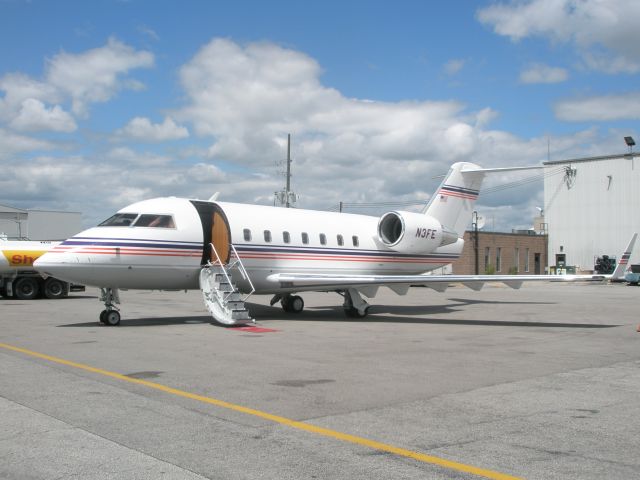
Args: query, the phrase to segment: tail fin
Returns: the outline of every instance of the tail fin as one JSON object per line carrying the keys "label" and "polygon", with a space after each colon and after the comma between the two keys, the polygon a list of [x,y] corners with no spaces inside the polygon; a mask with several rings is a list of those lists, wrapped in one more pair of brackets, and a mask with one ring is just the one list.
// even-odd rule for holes
{"label": "tail fin", "polygon": [[634,233],[627,247],[621,256],[618,262],[614,271],[611,276],[611,280],[617,280],[623,278],[630,259],[631,254],[638,234]]}
{"label": "tail fin", "polygon": [[472,163],[459,162],[452,165],[448,173],[426,207],[424,213],[435,218],[445,227],[454,231],[462,238],[465,229],[471,220],[474,205],[478,196],[485,173],[483,169]]}

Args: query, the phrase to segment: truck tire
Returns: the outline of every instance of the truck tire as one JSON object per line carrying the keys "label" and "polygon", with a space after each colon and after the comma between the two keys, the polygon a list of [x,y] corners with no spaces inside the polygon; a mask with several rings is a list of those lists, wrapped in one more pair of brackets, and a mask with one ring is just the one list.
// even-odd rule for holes
{"label": "truck tire", "polygon": [[38,295],[39,291],[39,287],[38,282],[35,278],[31,277],[24,277],[17,280],[14,285],[14,293],[16,298],[20,300],[32,300]]}
{"label": "truck tire", "polygon": [[52,277],[50,277],[45,280],[44,285],[44,296],[48,299],[59,299],[64,297],[67,290],[67,286],[65,282]]}

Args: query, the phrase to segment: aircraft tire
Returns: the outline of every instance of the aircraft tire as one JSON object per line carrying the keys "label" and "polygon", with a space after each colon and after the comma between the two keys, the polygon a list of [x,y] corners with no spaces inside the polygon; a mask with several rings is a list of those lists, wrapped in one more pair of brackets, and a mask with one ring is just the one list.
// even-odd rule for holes
{"label": "aircraft tire", "polygon": [[363,318],[367,316],[369,311],[369,307],[366,308],[364,313],[360,313],[360,312],[357,308],[353,307],[349,307],[344,309],[346,315],[351,318]]}
{"label": "aircraft tire", "polygon": [[304,301],[301,297],[296,295],[291,297],[288,302],[289,311],[293,313],[299,313],[303,311],[304,307]]}
{"label": "aircraft tire", "polygon": [[39,291],[39,287],[38,283],[36,279],[31,277],[24,277],[17,280],[14,286],[14,293],[16,298],[20,300],[32,300],[38,295]]}
{"label": "aircraft tire", "polygon": [[104,323],[109,326],[116,326],[120,324],[121,317],[120,316],[119,312],[116,310],[109,310],[111,311],[107,311],[106,315],[104,315],[104,319],[105,319]]}
{"label": "aircraft tire", "polygon": [[100,323],[106,324],[106,318],[105,318],[108,312],[107,310],[103,310],[100,314],[99,317]]}
{"label": "aircraft tire", "polygon": [[44,296],[48,299],[59,299],[64,297],[66,288],[64,283],[60,280],[51,277],[44,281]]}

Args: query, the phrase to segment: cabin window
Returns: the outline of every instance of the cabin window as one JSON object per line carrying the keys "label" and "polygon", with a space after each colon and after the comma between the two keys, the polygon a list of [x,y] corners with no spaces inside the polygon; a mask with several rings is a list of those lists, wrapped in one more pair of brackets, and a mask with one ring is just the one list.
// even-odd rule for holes
{"label": "cabin window", "polygon": [[284,231],[283,234],[283,242],[288,244],[289,242],[290,244],[290,233],[286,231]]}
{"label": "cabin window", "polygon": [[303,245],[304,244],[308,244],[309,242],[309,238],[308,233],[304,232],[301,235]]}
{"label": "cabin window", "polygon": [[264,233],[264,241],[268,243],[270,243],[272,240],[272,236],[270,230],[265,230]]}
{"label": "cabin window", "polygon": [[244,229],[243,230],[243,236],[244,240],[248,242],[252,240],[251,230],[246,228]]}
{"label": "cabin window", "polygon": [[339,246],[343,246],[344,244],[344,240],[342,235],[338,234],[337,237],[337,243]]}
{"label": "cabin window", "polygon": [[98,226],[108,226],[123,227],[130,226],[138,215],[137,213],[116,213],[116,214],[99,224]]}
{"label": "cabin window", "polygon": [[358,236],[352,236],[352,242],[354,247],[358,247],[359,245],[359,240]]}
{"label": "cabin window", "polygon": [[141,214],[134,224],[135,227],[167,228],[175,228],[175,223],[171,215],[145,214]]}
{"label": "cabin window", "polygon": [[319,236],[320,244],[322,245],[326,245],[327,241],[326,236],[324,233],[320,233]]}

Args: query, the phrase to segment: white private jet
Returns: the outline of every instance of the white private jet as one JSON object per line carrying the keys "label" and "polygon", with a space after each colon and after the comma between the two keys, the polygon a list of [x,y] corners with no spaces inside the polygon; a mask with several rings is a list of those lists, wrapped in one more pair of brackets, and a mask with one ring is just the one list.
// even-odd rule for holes
{"label": "white private jet", "polygon": [[443,293],[451,282],[459,282],[477,291],[486,282],[501,282],[518,289],[523,281],[556,280],[603,280],[604,276],[462,275],[431,275],[427,273],[457,260],[463,248],[462,234],[468,224],[486,172],[517,169],[483,169],[472,163],[460,162],[453,165],[422,213],[391,211],[379,217],[179,198],[158,198],[129,205],[96,227],[86,230],[63,242],[39,258],[34,265],[42,273],[76,283],[100,287],[105,308],[99,320],[106,325],[118,325],[120,321],[118,289],[157,289],[164,290],[201,289],[208,309],[219,323],[230,325],[252,322],[243,302],[253,293],[273,295],[271,305],[279,301],[285,311],[300,313],[304,307],[303,299],[296,294],[306,291],[335,291],[344,297],[343,307],[348,316],[366,317],[369,306],[360,294],[372,299],[381,285],[403,296],[411,285],[422,285]]}

